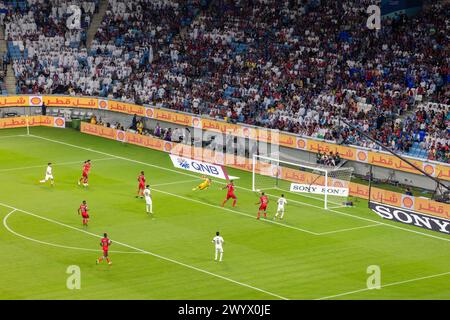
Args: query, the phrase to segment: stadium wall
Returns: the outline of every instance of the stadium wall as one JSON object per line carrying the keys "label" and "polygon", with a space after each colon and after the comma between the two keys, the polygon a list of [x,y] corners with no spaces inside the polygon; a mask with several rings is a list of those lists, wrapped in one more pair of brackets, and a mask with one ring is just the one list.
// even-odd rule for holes
{"label": "stadium wall", "polygon": [[[148,125],[154,126],[157,121],[164,127],[177,127],[201,129],[212,133],[233,135],[239,138],[256,140],[263,143],[271,143],[273,134],[279,135],[279,147],[288,154],[303,158],[307,161],[315,160],[314,156],[318,151],[327,152],[339,152],[342,158],[351,161],[358,174],[366,174],[370,165],[374,165],[377,169],[374,175],[379,179],[384,179],[395,174],[397,181],[407,184],[418,179],[420,185],[427,189],[434,189],[435,185],[423,176],[416,170],[396,157],[382,151],[375,151],[360,147],[338,145],[334,143],[302,136],[244,125],[233,124],[222,121],[150,106],[141,106],[114,100],[92,97],[54,96],[31,96],[23,95],[19,96],[5,96],[0,98],[0,109],[7,110],[18,110],[23,114],[30,114],[30,107],[41,107],[44,103],[46,107],[63,108],[78,108],[94,110],[104,118],[119,119],[122,124],[126,124],[130,114],[145,118]],[[431,175],[443,181],[450,181],[450,164],[418,159],[410,157],[404,157]]]}
{"label": "stadium wall", "polygon": [[[83,133],[119,141],[185,157],[188,157],[199,160],[228,166],[233,168],[250,172],[252,171],[252,159],[246,159],[246,161],[238,161],[229,163],[225,160],[227,156],[222,153],[208,149],[204,149],[174,142],[170,142],[149,136],[146,136],[82,122],[80,130]],[[413,210],[422,213],[435,216],[446,219],[450,219],[450,204],[443,203],[424,198],[405,195],[400,193],[374,187],[371,189],[371,200],[376,202],[383,203],[402,208]],[[317,175],[289,168],[282,168],[281,172],[277,173],[281,179],[303,184],[308,184],[313,182],[317,183]],[[365,199],[369,199],[369,186],[351,182],[349,188],[349,194],[354,197]],[[258,162],[256,166],[256,172],[259,172],[261,166]]]}
{"label": "stadium wall", "polygon": [[[226,165],[233,168],[250,172],[252,171],[252,159],[243,159],[240,161],[226,162],[227,155],[216,151],[162,140],[157,138],[119,130],[99,125],[82,122],[80,130],[83,133],[132,144],[151,149],[218,164]],[[446,219],[450,219],[450,204],[441,203],[429,199],[405,195],[400,193],[373,187],[371,193],[371,200],[376,202],[383,203]],[[0,129],[41,126],[64,128],[66,124],[65,119],[61,117],[41,116],[16,117],[0,119]],[[276,172],[275,177],[278,173],[280,179],[286,180],[298,183],[310,184],[314,181],[317,183],[317,175],[289,168],[282,168],[281,172]],[[369,199],[369,186],[351,182],[349,186],[349,194],[354,197],[365,199]],[[256,168],[257,172],[261,169],[261,165],[257,164]],[[340,183],[329,180],[333,183]]]}

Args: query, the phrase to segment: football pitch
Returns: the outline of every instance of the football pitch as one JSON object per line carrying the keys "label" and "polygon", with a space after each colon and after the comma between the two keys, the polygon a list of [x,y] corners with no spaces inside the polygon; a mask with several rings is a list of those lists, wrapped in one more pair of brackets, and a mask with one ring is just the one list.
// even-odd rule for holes
{"label": "football pitch", "polygon": [[[226,193],[223,181],[214,181],[208,191],[191,191],[202,180],[194,174],[174,169],[168,154],[80,133],[74,129],[32,128],[29,137],[24,129],[0,130],[0,253],[0,299],[249,299],[256,300],[279,299],[450,299],[450,236],[381,219],[369,210],[365,200],[358,200],[355,207],[324,210],[320,200],[289,194],[284,221],[272,220],[276,209],[275,200],[281,193],[270,189],[269,220],[256,221],[258,196],[251,190],[251,173],[229,169],[229,173],[240,178],[236,182],[237,207],[232,209],[230,201],[223,209],[221,203]],[[137,186],[136,178],[142,169],[152,189],[154,218],[146,214],[144,200],[135,198]],[[94,263],[101,254],[100,237],[106,231],[113,242],[110,251],[112,266]],[[215,262],[212,239],[218,230],[224,238],[224,261]],[[93,162],[88,189],[77,185],[83,162],[88,159]],[[67,288],[70,266],[79,266],[81,288],[73,291]],[[91,220],[88,227],[84,229],[76,210],[84,199],[89,204]],[[381,289],[371,289],[367,287],[371,266],[378,266],[381,273]],[[52,162],[55,186],[38,182],[44,178],[47,162]]]}

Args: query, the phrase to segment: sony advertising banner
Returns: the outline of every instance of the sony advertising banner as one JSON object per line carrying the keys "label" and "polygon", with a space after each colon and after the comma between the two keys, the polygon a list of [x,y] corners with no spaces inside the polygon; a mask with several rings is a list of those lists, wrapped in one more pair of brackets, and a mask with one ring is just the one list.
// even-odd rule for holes
{"label": "sony advertising banner", "polygon": [[[305,193],[320,194],[324,195],[325,193],[325,187],[323,186],[313,185],[303,184],[291,183],[290,190],[292,192]],[[349,189],[347,188],[335,187],[327,187],[326,190],[328,195],[332,195],[336,196],[347,197],[349,193]]]}
{"label": "sony advertising banner", "polygon": [[386,219],[398,222],[405,224],[416,226],[421,228],[439,232],[446,234],[450,234],[450,221],[435,216],[431,216],[420,213],[406,209],[392,206],[384,204],[374,202],[370,202],[369,207],[378,215],[384,219]]}

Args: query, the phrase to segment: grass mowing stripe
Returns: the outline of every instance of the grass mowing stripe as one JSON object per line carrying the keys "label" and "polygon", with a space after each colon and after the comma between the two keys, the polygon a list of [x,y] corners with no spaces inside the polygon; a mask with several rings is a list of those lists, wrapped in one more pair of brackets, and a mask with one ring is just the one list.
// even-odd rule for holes
{"label": "grass mowing stripe", "polygon": [[[47,165],[34,165],[36,166],[19,167],[3,169],[0,169],[0,172],[7,172],[12,171],[29,169],[42,168],[46,168]],[[80,164],[80,165],[86,160],[78,160],[80,161],[75,161],[59,163],[52,163],[52,166],[61,166],[75,164]],[[116,160],[116,158],[112,157],[108,157],[110,158],[103,158],[90,160],[93,161],[99,161]]]}
{"label": "grass mowing stripe", "polygon": [[24,137],[27,135],[10,135],[8,136],[0,136],[0,139],[12,138],[17,137]]}
{"label": "grass mowing stripe", "polygon": [[[284,300],[290,300],[287,298],[282,296],[268,291],[227,277],[219,275],[203,269],[193,266],[184,263],[149,251],[138,248],[116,240],[111,239],[115,243],[133,250],[173,263],[214,277],[236,284],[253,290],[258,291],[277,298]],[[4,203],[0,203],[0,207],[1,206],[8,208],[13,209],[12,213],[16,211],[19,211],[28,215],[45,220],[46,221],[51,222],[95,237],[101,238],[101,236],[57,221],[52,219],[41,216],[18,208],[9,205]]]}
{"label": "grass mowing stripe", "polygon": [[[443,276],[448,275],[450,275],[450,272],[446,272],[444,273],[443,273],[427,276],[397,282],[391,283],[385,285],[381,285],[380,288],[390,287],[391,286],[395,286],[407,283],[419,281]],[[315,300],[324,300],[343,296],[350,295],[356,293],[363,292],[371,290],[377,290],[375,289],[363,288],[365,289],[356,290],[330,296],[319,298]]]}
{"label": "grass mowing stripe", "polygon": [[383,224],[371,224],[373,225],[359,226],[361,227],[348,228],[342,229],[326,232],[319,233],[318,235],[325,235],[332,234],[349,231],[361,229],[380,226]]}
{"label": "grass mowing stripe", "polygon": [[[34,137],[40,139],[80,149],[108,156],[127,161],[141,164],[180,174],[189,176],[193,177],[197,177],[197,176],[190,174],[163,167],[124,157],[119,156],[96,150],[60,141],[39,136],[34,135],[30,135],[30,137]],[[422,235],[428,237],[445,241],[450,243],[450,238],[445,238],[422,232],[382,222],[349,214],[331,209],[325,209],[328,211],[356,219],[378,223],[389,227],[408,232]],[[299,203],[324,210],[324,208],[311,204],[298,201]],[[254,192],[247,188],[238,187],[236,188]]]}

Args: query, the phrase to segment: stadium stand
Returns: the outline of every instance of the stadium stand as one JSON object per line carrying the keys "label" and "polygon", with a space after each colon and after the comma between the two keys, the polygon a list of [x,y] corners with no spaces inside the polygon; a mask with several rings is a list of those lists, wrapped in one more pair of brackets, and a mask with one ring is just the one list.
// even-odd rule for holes
{"label": "stadium stand", "polygon": [[349,0],[339,1],[323,0],[319,6],[313,1],[302,2],[265,0],[243,1],[221,0],[212,2],[191,0],[178,1],[110,0],[107,12],[90,48],[83,43],[86,30],[99,1],[72,1],[83,8],[82,30],[77,31],[67,30],[64,20],[66,7],[58,7],[50,12],[50,5],[60,1],[9,1],[11,10],[3,19],[9,52],[17,80],[17,93],[66,93],[74,95],[96,95],[142,104],[150,104],[236,122],[283,130],[310,137],[372,148],[376,146],[339,121],[343,117],[379,141],[397,151],[418,158],[449,162],[450,81],[448,35],[449,3],[435,3],[413,18],[404,16],[383,20],[383,28],[376,32],[363,27],[368,19],[364,9],[373,1],[363,0],[357,9]]}

